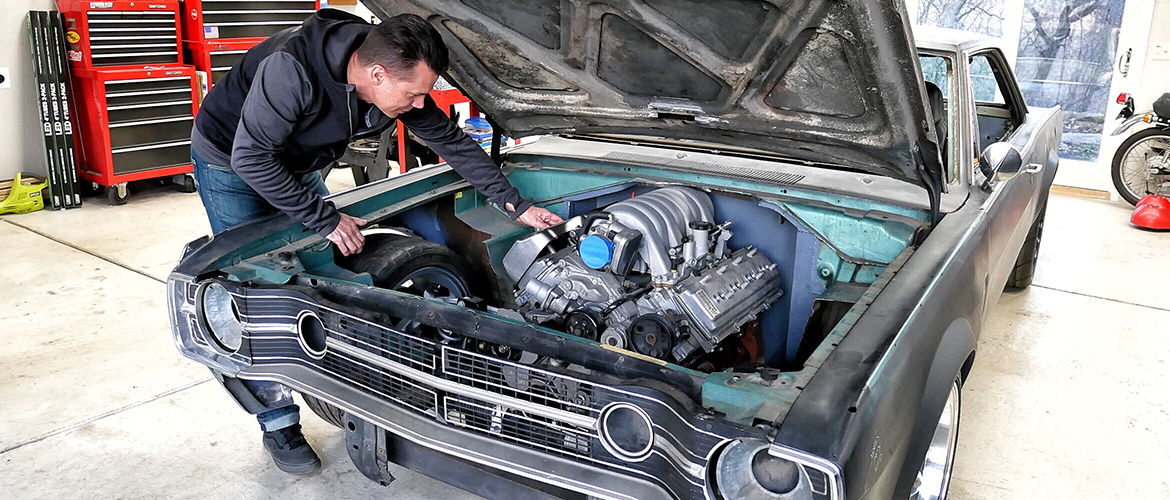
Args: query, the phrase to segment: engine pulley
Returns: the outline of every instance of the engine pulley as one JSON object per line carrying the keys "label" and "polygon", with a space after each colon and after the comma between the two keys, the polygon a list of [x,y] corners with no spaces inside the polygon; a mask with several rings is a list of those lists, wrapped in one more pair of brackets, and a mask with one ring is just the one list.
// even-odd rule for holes
{"label": "engine pulley", "polygon": [[639,353],[656,358],[663,359],[669,354],[673,346],[677,328],[674,322],[660,314],[644,314],[633,321],[628,329],[627,334],[634,350]]}
{"label": "engine pulley", "polygon": [[573,335],[595,341],[597,341],[599,337],[601,321],[594,312],[586,310],[579,310],[573,312],[568,315],[565,323],[565,331]]}

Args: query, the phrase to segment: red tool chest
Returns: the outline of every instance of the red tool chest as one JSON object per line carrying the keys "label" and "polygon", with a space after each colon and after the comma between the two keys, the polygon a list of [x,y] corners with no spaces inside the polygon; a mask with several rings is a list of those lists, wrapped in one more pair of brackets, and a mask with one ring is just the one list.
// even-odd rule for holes
{"label": "red tool chest", "polygon": [[190,157],[190,136],[197,99],[194,67],[180,65],[165,65],[112,69],[73,69],[79,100],[77,112],[82,130],[82,139],[85,164],[80,177],[106,186],[137,180],[192,172]]}
{"label": "red tool chest", "polygon": [[87,68],[153,64],[173,64],[182,62],[179,14],[182,8],[177,0],[123,0],[101,1],[59,0],[59,7],[65,18],[69,60],[74,68]]}
{"label": "red tool chest", "polygon": [[248,50],[258,44],[260,40],[247,39],[249,40],[211,40],[200,42],[184,41],[184,52],[186,62],[194,65],[197,70],[207,73],[209,87],[219,80],[236,64],[241,60]]}
{"label": "red tool chest", "polygon": [[254,39],[259,41],[287,28],[297,26],[328,2],[319,0],[185,0],[183,5],[184,41],[198,42],[222,39]]}

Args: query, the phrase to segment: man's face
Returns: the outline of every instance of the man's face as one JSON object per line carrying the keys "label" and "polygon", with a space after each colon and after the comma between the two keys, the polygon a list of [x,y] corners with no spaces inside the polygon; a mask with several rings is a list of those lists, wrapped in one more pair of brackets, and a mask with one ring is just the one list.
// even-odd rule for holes
{"label": "man's face", "polygon": [[390,117],[395,117],[414,108],[421,108],[427,95],[435,85],[438,75],[420,60],[410,71],[396,74],[390,72],[380,65],[374,65],[367,69],[372,85],[372,91],[369,100],[385,114]]}

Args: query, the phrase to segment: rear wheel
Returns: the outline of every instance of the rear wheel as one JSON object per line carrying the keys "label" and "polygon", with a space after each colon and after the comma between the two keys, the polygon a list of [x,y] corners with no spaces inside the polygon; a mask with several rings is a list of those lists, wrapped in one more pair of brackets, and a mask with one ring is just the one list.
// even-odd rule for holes
{"label": "rear wheel", "polygon": [[[467,264],[461,257],[444,246],[416,237],[392,234],[371,234],[366,236],[365,248],[362,253],[337,258],[338,265],[351,271],[369,273],[375,286],[431,298],[464,297],[471,295],[472,288],[467,278],[470,274]],[[340,428],[345,427],[345,416],[344,411],[324,401],[302,393],[306,405],[325,421]],[[394,327],[399,330],[413,330],[418,326],[407,321],[402,321]]]}
{"label": "rear wheel", "polygon": [[1036,218],[1027,236],[1015,263],[1013,270],[1008,279],[1006,286],[1010,288],[1020,289],[1027,288],[1032,283],[1038,259],[1038,255],[1046,213],[1046,204]]}
{"label": "rear wheel", "polygon": [[1160,181],[1151,181],[1151,175],[1161,175],[1170,174],[1170,130],[1159,128],[1152,128],[1139,131],[1126,139],[1118,148],[1112,163],[1112,181],[1121,197],[1131,204],[1136,205],[1141,198],[1151,193],[1157,194],[1160,189]]}

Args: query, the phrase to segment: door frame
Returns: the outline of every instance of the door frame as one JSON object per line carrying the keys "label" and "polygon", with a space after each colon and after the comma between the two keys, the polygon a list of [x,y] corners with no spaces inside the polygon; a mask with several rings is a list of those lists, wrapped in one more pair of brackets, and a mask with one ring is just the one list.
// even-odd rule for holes
{"label": "door frame", "polygon": [[[1104,119],[1100,148],[1096,162],[1061,159],[1064,168],[1058,170],[1055,184],[1108,192],[1115,201],[1119,196],[1113,187],[1110,172],[1111,160],[1116,150],[1125,136],[1111,137],[1111,133],[1120,122],[1114,119],[1123,106],[1116,103],[1116,96],[1123,91],[1135,94],[1140,109],[1155,96],[1139,95],[1156,0],[1126,0],[1123,12],[1116,52],[1113,59],[1113,72]],[[1010,67],[1015,68],[1024,14],[1025,0],[1004,0],[1003,5],[1003,19],[1001,35],[997,40]],[[1131,50],[1129,73],[1123,77],[1118,70],[1119,59],[1126,50]],[[916,20],[919,9],[919,0],[909,0],[906,4],[910,19]]]}
{"label": "door frame", "polygon": [[[1100,147],[1097,162],[1062,159],[1054,184],[1087,189],[1109,193],[1111,200],[1121,200],[1112,183],[1111,172],[1112,158],[1125,135],[1115,137],[1110,135],[1121,122],[1115,118],[1124,105],[1116,103],[1116,96],[1123,91],[1136,95],[1141,86],[1148,41],[1153,23],[1152,17],[1156,0],[1126,0],[1116,51],[1113,60],[1113,70]],[[1119,71],[1119,61],[1127,49],[1132,49],[1129,72],[1123,77]],[[1143,102],[1144,96],[1137,96],[1136,101]]]}

